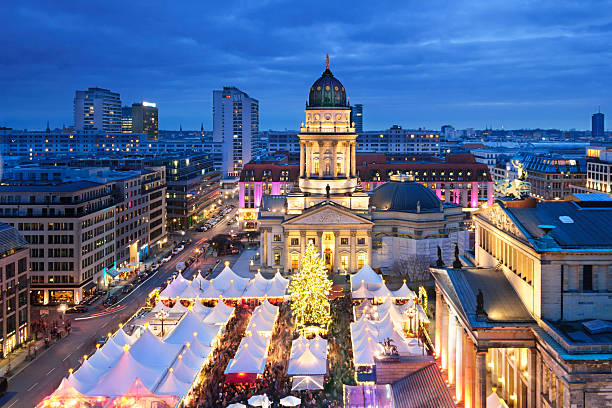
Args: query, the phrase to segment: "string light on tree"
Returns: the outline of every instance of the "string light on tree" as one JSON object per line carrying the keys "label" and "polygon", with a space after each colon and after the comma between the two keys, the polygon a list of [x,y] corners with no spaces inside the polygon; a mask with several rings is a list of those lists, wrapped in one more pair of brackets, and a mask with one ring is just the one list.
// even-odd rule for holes
{"label": "string light on tree", "polygon": [[309,244],[306,249],[305,253],[302,257],[302,267],[300,271],[293,275],[289,286],[292,302],[291,306],[292,312],[296,319],[297,324],[300,329],[310,326],[316,326],[326,329],[331,320],[330,312],[329,295],[332,286],[332,282],[328,277],[327,270],[324,261],[313,244]]}

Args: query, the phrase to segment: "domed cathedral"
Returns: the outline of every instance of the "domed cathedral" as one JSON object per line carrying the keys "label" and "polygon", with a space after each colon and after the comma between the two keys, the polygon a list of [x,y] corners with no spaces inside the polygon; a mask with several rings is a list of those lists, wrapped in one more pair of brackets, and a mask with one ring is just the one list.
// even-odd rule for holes
{"label": "domed cathedral", "polygon": [[[380,192],[375,191],[371,197],[377,204],[371,207],[370,196],[361,188],[356,171],[356,156],[357,138],[344,86],[331,72],[328,57],[326,67],[322,75],[311,85],[305,111],[305,121],[301,123],[299,136],[300,154],[298,182],[287,195],[262,195],[258,217],[260,240],[260,267],[264,270],[294,271],[300,268],[301,256],[309,242],[317,247],[330,271],[357,272],[365,263],[375,267],[389,267],[399,255],[395,251],[402,250],[412,253],[425,249],[435,254],[438,244],[450,257],[451,251],[450,235],[440,231],[457,230],[462,222],[461,208],[452,204],[441,204],[437,196],[418,183],[387,183]],[[412,242],[420,239],[430,239],[426,245]],[[466,240],[454,237],[454,242],[459,241],[461,249]],[[395,184],[405,184],[395,190]],[[443,243],[439,238],[443,236],[447,237]]]}

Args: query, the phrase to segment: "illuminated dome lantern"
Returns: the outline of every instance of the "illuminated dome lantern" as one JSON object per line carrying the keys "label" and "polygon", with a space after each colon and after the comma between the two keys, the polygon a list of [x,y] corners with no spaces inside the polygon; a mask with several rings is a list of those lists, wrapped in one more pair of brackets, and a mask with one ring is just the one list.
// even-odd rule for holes
{"label": "illuminated dome lantern", "polygon": [[345,88],[339,80],[334,77],[329,67],[329,57],[327,57],[327,61],[326,68],[321,77],[314,82],[310,89],[308,104],[308,108],[332,108],[336,107],[340,108],[344,108],[348,107]]}

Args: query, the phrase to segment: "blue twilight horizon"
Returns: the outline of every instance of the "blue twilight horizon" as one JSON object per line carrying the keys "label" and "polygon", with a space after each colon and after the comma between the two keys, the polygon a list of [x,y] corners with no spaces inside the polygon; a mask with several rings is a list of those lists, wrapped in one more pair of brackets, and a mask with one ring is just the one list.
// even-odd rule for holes
{"label": "blue twilight horizon", "polygon": [[160,129],[187,129],[212,128],[212,91],[229,85],[238,87],[260,101],[260,129],[298,129],[309,87],[324,69],[326,52],[330,54],[332,72],[343,82],[351,102],[364,104],[364,129],[384,129],[396,123],[406,127],[438,128],[447,123],[459,128],[476,127],[589,129],[591,116],[599,104],[604,113],[611,106],[608,86],[611,82],[612,3],[608,1],[518,1],[338,2],[244,1],[122,2],[111,0],[103,2],[33,1],[3,3],[0,14],[0,126],[41,130],[49,119],[52,128],[73,124],[72,104],[75,90],[98,86],[120,93],[124,105],[143,100],[156,102],[160,110]]}

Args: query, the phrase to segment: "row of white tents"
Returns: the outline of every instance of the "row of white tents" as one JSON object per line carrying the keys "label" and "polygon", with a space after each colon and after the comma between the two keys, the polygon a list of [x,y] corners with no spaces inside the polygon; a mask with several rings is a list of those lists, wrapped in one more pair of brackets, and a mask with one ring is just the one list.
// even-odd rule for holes
{"label": "row of white tents", "polygon": [[199,273],[192,280],[186,279],[180,272],[159,295],[161,299],[214,299],[225,298],[229,299],[254,298],[285,298],[289,280],[283,277],[277,272],[272,279],[265,279],[259,271],[253,278],[246,278],[235,273],[227,264],[215,279],[207,280]]}
{"label": "row of white tents", "polygon": [[384,355],[385,351],[383,344],[389,338],[393,346],[395,346],[399,355],[424,355],[423,345],[419,339],[405,337],[403,329],[410,318],[401,307],[394,304],[388,297],[386,302],[375,307],[379,310],[374,314],[354,311],[360,317],[350,326],[354,361],[355,366],[371,366],[375,364],[375,358]]}
{"label": "row of white tents", "polygon": [[394,291],[389,290],[383,280],[381,275],[378,274],[366,263],[357,273],[351,276],[351,295],[353,299],[380,299],[384,298],[407,299],[412,300],[416,298],[416,294],[406,285],[405,280],[401,287]]}
{"label": "row of white tents", "polygon": [[[111,401],[110,404],[119,398],[133,398],[134,392],[149,399],[158,397],[167,403],[169,395],[175,405],[187,395],[218,342],[226,323],[233,314],[233,309],[220,302],[215,308],[206,308],[202,306],[196,310],[184,310],[177,325],[162,338],[156,336],[147,326],[142,330],[140,335],[129,335],[121,328],[101,347],[89,358],[85,358],[79,369],[63,380],[56,392],[41,402],[40,407],[53,406],[50,402],[59,402],[65,404],[56,406],[72,406],[69,401]],[[208,316],[215,316],[214,322],[205,322]],[[225,316],[225,320],[221,322],[221,316]]]}
{"label": "row of white tents", "polygon": [[308,339],[301,335],[292,342],[291,352],[287,370],[287,375],[292,377],[292,391],[307,390],[323,389],[323,378],[327,373],[327,340],[321,338],[317,335],[312,339]]}
{"label": "row of white tents", "polygon": [[225,371],[227,381],[232,382],[251,382],[260,375],[264,373],[271,336],[273,330],[279,313],[279,307],[272,305],[266,298],[260,305],[255,308],[239,346],[233,359],[230,360]]}

